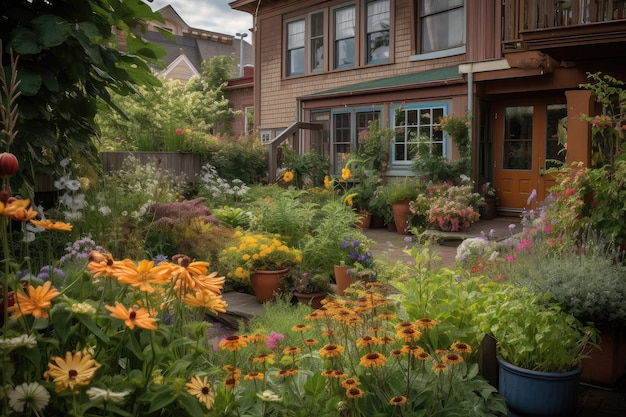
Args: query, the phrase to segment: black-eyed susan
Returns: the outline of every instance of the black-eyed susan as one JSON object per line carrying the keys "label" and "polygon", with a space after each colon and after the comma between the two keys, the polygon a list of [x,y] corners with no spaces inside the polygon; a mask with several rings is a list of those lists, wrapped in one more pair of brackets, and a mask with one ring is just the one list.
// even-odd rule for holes
{"label": "black-eyed susan", "polygon": [[235,367],[231,365],[224,365],[222,369],[229,375],[235,378],[239,378],[239,377],[241,374],[241,369]]}
{"label": "black-eyed susan", "polygon": [[339,379],[344,378],[348,375],[342,370],[334,369],[336,370],[332,370],[332,377],[335,378]]}
{"label": "black-eyed susan", "polygon": [[407,353],[402,349],[394,349],[389,353],[390,357],[401,357],[405,355]]}
{"label": "black-eyed susan", "polygon": [[360,365],[366,367],[376,367],[383,366],[386,361],[386,357],[379,353],[375,352],[371,352],[361,357],[360,361]]}
{"label": "black-eyed susan", "polygon": [[366,335],[362,337],[358,339],[357,338],[356,344],[361,347],[365,348],[379,344],[379,339],[368,335]]}
{"label": "black-eyed susan", "polygon": [[432,369],[432,370],[436,372],[440,372],[440,373],[446,370],[447,368],[447,366],[446,365],[442,363],[437,362],[433,364]]}
{"label": "black-eyed susan", "polygon": [[402,349],[406,354],[411,356],[413,357],[417,357],[424,351],[423,348],[418,345],[406,345],[402,347]]}
{"label": "black-eyed susan", "polygon": [[456,342],[451,345],[450,350],[452,350],[462,354],[466,353],[470,353],[473,351],[472,350],[471,346],[463,342]]}
{"label": "black-eyed susan", "polygon": [[308,347],[313,346],[319,344],[319,341],[315,339],[310,338],[306,338],[308,339],[303,340],[303,344]]}
{"label": "black-eyed susan", "polygon": [[409,343],[407,342],[417,341],[421,337],[421,333],[416,329],[412,327],[406,327],[399,329],[396,334],[397,339],[402,339],[403,341]]}
{"label": "black-eyed susan", "polygon": [[309,325],[303,324],[299,324],[292,327],[291,330],[295,332],[300,332],[313,328]]}
{"label": "black-eyed susan", "polygon": [[429,359],[430,359],[431,355],[427,352],[425,351],[423,351],[421,352],[415,356],[416,358],[420,360],[425,361]]}
{"label": "black-eyed susan", "polygon": [[440,324],[440,322],[441,321],[428,318],[423,318],[416,320],[415,325],[419,328],[426,329],[430,329]]}
{"label": "black-eyed susan", "polygon": [[214,403],[215,397],[215,393],[213,389],[206,376],[201,379],[198,375],[191,378],[190,382],[186,383],[187,391],[192,395],[196,397],[208,410],[212,409]]}
{"label": "black-eyed susan", "polygon": [[300,353],[301,351],[300,347],[290,346],[283,350],[283,354],[286,355],[296,355]]}
{"label": "black-eyed susan", "polygon": [[265,375],[261,372],[250,372],[244,376],[244,380],[247,380],[260,381],[264,380]]}
{"label": "black-eyed susan", "polygon": [[414,324],[410,322],[401,322],[394,325],[394,327],[395,329],[400,330],[407,328],[415,328]]}
{"label": "black-eyed susan", "polygon": [[320,356],[328,358],[332,358],[337,357],[343,352],[344,352],[344,347],[340,345],[332,344],[326,344],[319,352]]}
{"label": "black-eyed susan", "polygon": [[111,312],[111,317],[124,321],[126,326],[131,330],[133,330],[135,326],[148,330],[156,330],[157,328],[155,324],[156,318],[151,317],[149,313],[146,309],[133,307],[127,308],[125,307],[116,300],[115,306],[105,306],[106,309]]}
{"label": "black-eyed susan", "polygon": [[349,398],[355,399],[356,398],[362,398],[363,396],[363,391],[357,387],[351,387],[347,389],[346,390],[346,396]]}
{"label": "black-eyed susan", "polygon": [[222,339],[219,343],[219,347],[224,350],[235,351],[239,350],[242,348],[247,346],[247,339],[243,336],[235,335],[231,335],[226,338]]}
{"label": "black-eyed susan", "polygon": [[297,375],[300,372],[296,369],[284,369],[277,371],[275,374],[276,377],[280,378],[284,378]]}
{"label": "black-eyed susan", "polygon": [[48,369],[44,374],[45,379],[52,378],[55,385],[55,391],[60,392],[69,388],[72,392],[79,386],[85,386],[90,383],[96,371],[101,365],[97,362],[88,354],[83,355],[82,351],[74,354],[70,352],[66,352],[65,358],[57,356],[52,357],[48,365]]}
{"label": "black-eyed susan", "polygon": [[384,335],[378,339],[380,344],[385,345],[393,344],[395,343],[395,339],[387,335]]}
{"label": "black-eyed susan", "polygon": [[52,300],[60,294],[56,289],[51,287],[52,285],[51,281],[47,281],[42,285],[36,287],[29,285],[26,294],[20,291],[16,292],[16,300],[15,304],[7,309],[8,312],[12,313],[11,319],[16,319],[24,315],[32,315],[36,318],[48,318],[49,316],[47,311],[52,305]]}
{"label": "black-eyed susan", "polygon": [[463,362],[463,357],[456,353],[450,353],[448,354],[442,358],[442,362],[448,365],[458,364]]}
{"label": "black-eyed susan", "polygon": [[223,385],[226,389],[234,389],[240,382],[236,377],[230,376],[224,380]]}
{"label": "black-eyed susan", "polygon": [[347,389],[351,387],[355,387],[361,384],[356,378],[347,378],[341,381],[341,385],[342,387]]}
{"label": "black-eyed susan", "polygon": [[273,354],[261,354],[251,359],[256,363],[266,363],[266,362],[270,364],[274,363],[274,359],[275,355]]}
{"label": "black-eyed susan", "polygon": [[395,396],[390,399],[389,404],[395,406],[401,406],[406,404],[407,402],[407,397],[403,396]]}

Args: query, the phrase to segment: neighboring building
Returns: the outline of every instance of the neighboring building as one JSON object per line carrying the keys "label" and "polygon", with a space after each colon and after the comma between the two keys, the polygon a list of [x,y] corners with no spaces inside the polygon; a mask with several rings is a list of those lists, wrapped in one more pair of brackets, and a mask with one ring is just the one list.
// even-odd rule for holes
{"label": "neighboring building", "polygon": [[[563,159],[556,136],[559,120],[568,117],[568,161],[590,161],[590,126],[580,120],[580,114],[596,114],[590,90],[579,89],[579,84],[588,82],[587,72],[602,72],[626,81],[626,2],[609,0],[330,0],[323,2],[312,0],[234,0],[230,7],[254,15],[254,126],[274,151],[277,144],[287,137],[301,153],[313,149],[330,157],[335,173],[341,169],[341,154],[356,144],[358,134],[372,119],[395,129],[395,140],[392,145],[388,176],[411,176],[411,163],[418,136],[431,142],[433,151],[454,159],[456,150],[448,137],[436,128],[442,115],[472,113],[473,177],[478,182],[491,181],[496,187],[502,211],[520,211],[534,188],[542,199],[554,180],[541,172],[551,159]],[[270,152],[270,160],[275,162],[275,152]],[[270,173],[277,168],[270,164]]]}
{"label": "neighboring building", "polygon": [[254,134],[254,68],[251,66],[244,66],[244,72],[243,77],[234,78],[230,80],[227,85],[223,87],[224,95],[238,112],[235,116],[233,121],[232,128],[233,132],[237,135]]}
{"label": "neighboring building", "polygon": [[[191,27],[185,23],[172,6],[168,5],[158,10],[164,19],[166,23],[154,22],[149,22],[144,37],[151,42],[159,45],[166,50],[166,55],[162,60],[167,66],[161,73],[170,78],[186,81],[195,75],[199,75],[201,71],[201,63],[215,56],[224,55],[233,56],[239,61],[241,53],[240,49],[243,45],[243,66],[252,65],[254,52],[252,45],[232,35],[218,33]],[[174,39],[169,39],[156,31],[155,25],[170,32],[174,35]],[[233,77],[239,77],[239,72],[237,68],[233,73]]]}

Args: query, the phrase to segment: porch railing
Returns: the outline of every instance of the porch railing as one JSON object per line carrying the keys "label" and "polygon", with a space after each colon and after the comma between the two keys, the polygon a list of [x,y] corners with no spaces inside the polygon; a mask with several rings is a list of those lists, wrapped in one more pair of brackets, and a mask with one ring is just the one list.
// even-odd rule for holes
{"label": "porch railing", "polygon": [[506,44],[521,40],[521,32],[528,31],[580,25],[626,19],[626,0],[571,0],[567,1],[561,0],[502,0],[503,14],[502,40]]}

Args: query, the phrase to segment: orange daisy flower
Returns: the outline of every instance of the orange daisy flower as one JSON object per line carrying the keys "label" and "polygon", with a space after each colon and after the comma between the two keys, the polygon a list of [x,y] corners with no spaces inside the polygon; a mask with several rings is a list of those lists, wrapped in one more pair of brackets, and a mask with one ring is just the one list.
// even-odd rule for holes
{"label": "orange daisy flower", "polygon": [[101,276],[108,277],[112,277],[116,276],[117,270],[117,266],[111,254],[98,252],[99,251],[91,251],[88,256],[89,261],[88,266],[89,271],[92,273],[94,278],[97,278]]}
{"label": "orange daisy flower", "polygon": [[376,352],[372,352],[361,357],[360,361],[360,365],[366,367],[376,367],[385,365],[386,360],[385,356],[381,354]]}
{"label": "orange daisy flower", "polygon": [[7,309],[8,312],[13,313],[11,317],[12,319],[16,319],[25,315],[31,314],[36,318],[48,318],[49,316],[46,310],[52,306],[51,300],[59,295],[59,293],[55,288],[51,288],[52,282],[47,280],[43,285],[36,287],[29,285],[28,290],[27,289],[28,295],[20,291],[16,291],[16,300],[15,304]]}
{"label": "orange daisy flower", "polygon": [[58,221],[58,222],[51,221],[46,219],[47,220],[39,220],[31,219],[30,222],[37,227],[43,228],[47,230],[67,231],[71,231],[73,227],[71,224]]}
{"label": "orange daisy flower", "polygon": [[306,346],[313,346],[319,343],[319,341],[318,340],[309,338],[304,340],[303,343]]}
{"label": "orange daisy flower", "polygon": [[341,383],[341,386],[344,388],[354,387],[360,385],[360,383],[357,379],[353,378],[346,378],[348,379],[344,379]]}
{"label": "orange daisy flower", "polygon": [[152,285],[162,284],[168,281],[169,277],[165,270],[161,269],[157,271],[154,267],[154,261],[142,260],[136,265],[133,261],[126,259],[119,263],[119,268],[117,272],[118,282],[128,284],[144,292],[151,293],[155,291]]}
{"label": "orange daisy flower", "polygon": [[15,214],[23,210],[27,210],[30,203],[30,199],[16,199],[13,197],[9,197],[10,201],[9,200],[6,204],[0,200],[0,214],[5,215],[3,216],[11,217]]}
{"label": "orange daisy flower", "polygon": [[471,346],[465,343],[461,342],[456,342],[451,345],[450,349],[462,354],[465,353],[470,353],[473,351],[472,350]]}
{"label": "orange daisy flower", "polygon": [[183,300],[185,304],[191,307],[202,307],[206,308],[214,313],[226,313],[227,303],[222,299],[220,295],[216,295],[212,292],[201,290],[195,292],[192,294],[186,294]]}
{"label": "orange daisy flower", "polygon": [[219,343],[219,348],[231,351],[235,351],[247,346],[247,341],[245,337],[236,335],[232,335],[222,340]]}
{"label": "orange daisy flower", "polygon": [[449,365],[454,364],[458,364],[463,362],[463,358],[459,355],[455,353],[449,353],[449,354],[442,358],[442,362]]}
{"label": "orange daisy flower", "polygon": [[319,352],[320,356],[328,358],[338,357],[344,350],[344,347],[340,346],[341,345],[330,344],[326,344]]}
{"label": "orange daisy flower", "polygon": [[111,312],[111,316],[124,321],[127,327],[131,330],[133,330],[135,326],[148,330],[156,330],[157,328],[154,324],[157,320],[150,316],[149,312],[146,309],[140,308],[135,309],[134,307],[127,309],[116,300],[115,306],[105,306],[106,309]]}
{"label": "orange daisy flower", "polygon": [[295,332],[307,330],[312,328],[310,325],[300,324],[297,325],[292,327],[291,330]]}
{"label": "orange daisy flower", "polygon": [[55,385],[55,391],[60,392],[69,388],[72,392],[77,386],[85,386],[90,383],[96,371],[101,365],[97,362],[89,354],[83,355],[81,351],[74,354],[70,352],[66,352],[65,359],[55,355],[48,364],[48,370],[43,374],[46,379],[52,378]]}
{"label": "orange daisy flower", "polygon": [[363,391],[357,387],[351,387],[346,390],[346,396],[349,398],[362,398],[363,396]]}
{"label": "orange daisy flower", "polygon": [[264,373],[258,372],[250,372],[244,376],[244,380],[256,380],[260,381],[264,380]]}
{"label": "orange daisy flower", "polygon": [[397,338],[402,339],[406,342],[410,342],[418,340],[421,336],[421,333],[416,329],[412,327],[405,327],[397,331],[396,336]]}
{"label": "orange daisy flower", "polygon": [[447,366],[445,364],[441,363],[436,363],[432,366],[432,370],[438,372],[442,372],[446,370],[447,368]]}
{"label": "orange daisy flower", "polygon": [[253,358],[253,362],[258,363],[263,363],[267,362],[271,364],[275,361],[274,360],[275,355],[273,354],[262,354]]}
{"label": "orange daisy flower", "polygon": [[440,324],[440,321],[431,319],[429,318],[422,318],[415,321],[416,325],[420,328],[426,329],[430,329],[434,327],[435,326]]}
{"label": "orange daisy flower", "polygon": [[396,396],[392,398],[391,398],[389,402],[390,405],[399,406],[403,405],[407,403],[407,397],[403,396]]}

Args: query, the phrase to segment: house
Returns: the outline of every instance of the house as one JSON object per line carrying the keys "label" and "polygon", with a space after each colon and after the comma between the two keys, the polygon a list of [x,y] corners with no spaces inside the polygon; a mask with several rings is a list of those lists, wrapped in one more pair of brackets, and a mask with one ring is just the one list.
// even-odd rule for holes
{"label": "house", "polygon": [[[234,0],[230,7],[253,15],[255,100],[255,127],[270,146],[271,164],[278,144],[288,139],[301,153],[313,149],[329,157],[336,174],[342,167],[341,154],[356,144],[358,134],[372,119],[394,129],[395,138],[390,150],[389,176],[408,176],[418,138],[430,142],[432,151],[450,159],[457,156],[450,138],[436,127],[442,116],[472,114],[473,179],[478,183],[490,180],[496,188],[502,212],[520,212],[534,188],[542,200],[554,179],[541,173],[554,159],[566,159],[556,136],[560,120],[567,120],[567,161],[590,161],[590,125],[580,120],[580,114],[597,114],[591,91],[579,87],[588,81],[587,72],[601,72],[626,81],[626,2],[609,0],[330,0],[322,2],[314,0]],[[270,165],[271,176],[277,167]]]}

